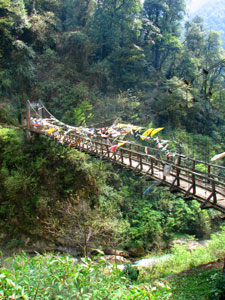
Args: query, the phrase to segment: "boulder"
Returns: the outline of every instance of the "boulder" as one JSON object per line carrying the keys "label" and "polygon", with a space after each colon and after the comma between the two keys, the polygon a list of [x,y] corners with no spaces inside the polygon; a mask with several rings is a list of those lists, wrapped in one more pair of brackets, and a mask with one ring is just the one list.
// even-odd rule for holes
{"label": "boulder", "polygon": [[145,255],[145,251],[144,248],[140,247],[136,248],[130,248],[128,251],[128,252],[130,256],[131,257],[135,258],[136,257],[141,257]]}
{"label": "boulder", "polygon": [[121,256],[127,258],[129,257],[129,253],[128,252],[123,250],[109,249],[105,249],[104,252],[106,255],[112,255]]}
{"label": "boulder", "polygon": [[102,257],[97,258],[99,259],[98,260],[102,259],[106,261],[106,262],[120,264],[124,264],[131,263],[130,260],[127,259],[121,256],[113,255],[106,255]]}

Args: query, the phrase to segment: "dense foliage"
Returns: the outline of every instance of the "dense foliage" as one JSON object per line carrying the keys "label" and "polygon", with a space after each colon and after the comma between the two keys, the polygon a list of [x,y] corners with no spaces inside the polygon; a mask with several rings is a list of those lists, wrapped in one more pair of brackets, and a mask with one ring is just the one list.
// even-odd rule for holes
{"label": "dense foliage", "polygon": [[[54,299],[75,299],[79,300],[88,299],[94,300],[107,299],[119,299],[124,300],[139,299],[141,300],[146,299],[166,299],[169,294],[169,289],[166,285],[159,291],[155,290],[151,285],[139,286],[134,284],[114,265],[105,263],[104,259],[99,259],[95,262],[88,259],[83,259],[79,264],[75,265],[73,258],[51,255],[42,256],[38,255],[32,258],[22,254],[13,258],[9,258],[3,261],[5,267],[0,267],[0,295],[1,299],[43,299],[47,300]],[[164,292],[164,296],[160,297]]]}
{"label": "dense foliage", "polygon": [[1,102],[12,102],[16,113],[25,110],[25,103],[28,98],[34,101],[42,98],[55,116],[72,124],[79,124],[86,121],[91,123],[120,115],[123,119],[147,125],[151,121],[156,125],[160,124],[170,128],[185,128],[189,131],[215,136],[215,131],[218,136],[218,142],[223,142],[219,138],[224,130],[224,55],[219,34],[213,31],[206,31],[203,21],[199,17],[186,21],[184,29],[182,25],[186,10],[184,0],[165,0],[159,1],[147,0],[143,3],[139,0],[126,1],[118,0],[81,0],[64,1],[48,0],[41,1],[29,0],[18,1],[0,0],[0,27],[1,38],[0,55]]}
{"label": "dense foliage", "polygon": [[[36,253],[34,257],[30,257],[24,252],[8,258],[1,257],[0,261],[1,265],[0,270],[0,295],[1,299],[94,299],[128,299],[149,299],[153,300],[174,299],[216,299],[220,300],[224,299],[224,279],[218,267],[212,268],[208,263],[204,266],[196,268],[200,264],[223,257],[225,252],[224,240],[225,232],[223,227],[221,232],[213,236],[207,247],[201,247],[192,251],[186,250],[184,246],[178,245],[173,249],[171,257],[168,261],[160,262],[148,269],[141,269],[137,272],[135,267],[131,268],[127,265],[123,272],[116,264],[107,262],[100,251],[94,260],[82,258],[78,263],[78,260],[68,256],[62,256],[51,254],[40,255]],[[163,278],[164,277],[176,273],[191,267],[192,269],[174,276]]]}

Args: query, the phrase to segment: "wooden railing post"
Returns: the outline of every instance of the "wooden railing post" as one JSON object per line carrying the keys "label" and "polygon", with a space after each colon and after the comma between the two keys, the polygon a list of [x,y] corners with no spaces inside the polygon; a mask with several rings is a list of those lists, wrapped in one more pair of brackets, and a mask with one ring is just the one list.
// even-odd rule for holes
{"label": "wooden railing post", "polygon": [[[211,168],[210,167],[212,166],[208,165],[207,168],[207,177],[210,178],[210,174]],[[208,184],[210,182],[208,179]]]}
{"label": "wooden railing post", "polygon": [[142,154],[140,154],[140,170],[143,170],[142,159]]}
{"label": "wooden railing post", "polygon": [[[177,168],[176,171],[177,182],[177,186],[180,186],[180,177],[179,179],[180,173],[180,169]],[[181,157],[179,154],[178,156],[176,165],[179,166],[180,166],[181,162]]]}
{"label": "wooden railing post", "polygon": [[132,167],[132,163],[131,152],[129,150],[129,166]]}
{"label": "wooden railing post", "polygon": [[97,155],[98,153],[98,146],[96,140],[95,142],[95,151]]}
{"label": "wooden railing post", "polygon": [[123,149],[120,149],[121,160],[122,164],[124,164],[124,160],[123,155],[124,151],[123,153]]}
{"label": "wooden railing post", "polygon": [[213,202],[216,203],[217,201],[216,192],[215,183],[216,182],[212,181],[212,190]]}
{"label": "wooden railing post", "polygon": [[31,126],[30,121],[30,103],[31,102],[27,101],[27,127],[29,131]]}
{"label": "wooden railing post", "polygon": [[210,171],[211,167],[212,166],[208,165],[207,172],[207,176],[210,177]]}
{"label": "wooden railing post", "polygon": [[[196,192],[196,187],[195,176],[196,175],[192,174],[192,179],[193,193],[194,195]],[[195,171],[195,160],[193,160],[192,165],[192,171]]]}
{"label": "wooden railing post", "polygon": [[104,149],[105,145],[104,146],[103,142],[101,142],[101,154],[103,158],[104,153]]}
{"label": "wooden railing post", "polygon": [[150,160],[151,166],[151,175],[155,174],[154,173],[153,160],[152,156],[151,158],[151,162]]}

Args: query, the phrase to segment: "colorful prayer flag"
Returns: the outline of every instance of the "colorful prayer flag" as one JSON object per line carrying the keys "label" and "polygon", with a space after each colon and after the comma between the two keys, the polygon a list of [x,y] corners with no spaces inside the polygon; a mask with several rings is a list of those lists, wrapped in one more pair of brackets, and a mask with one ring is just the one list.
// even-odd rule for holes
{"label": "colorful prayer flag", "polygon": [[143,195],[145,195],[150,192],[152,185],[148,187],[143,193]]}
{"label": "colorful prayer flag", "polygon": [[53,133],[55,130],[55,128],[51,128],[46,132],[49,134]]}
{"label": "colorful prayer flag", "polygon": [[117,148],[124,145],[125,144],[127,143],[125,142],[121,142],[116,145],[112,146],[108,149],[110,149],[110,151],[114,152]]}
{"label": "colorful prayer flag", "polygon": [[164,167],[163,171],[163,175],[165,176],[169,175],[170,171],[172,166],[171,165],[167,165],[167,163]]}
{"label": "colorful prayer flag", "polygon": [[151,137],[152,137],[160,131],[164,129],[165,128],[158,128],[154,129],[151,133]]}
{"label": "colorful prayer flag", "polygon": [[171,158],[173,155],[170,151],[167,155],[168,158]]}
{"label": "colorful prayer flag", "polygon": [[141,139],[144,140],[154,129],[155,128],[151,128],[147,130],[142,134]]}
{"label": "colorful prayer flag", "polygon": [[211,161],[216,161],[214,160],[220,159],[224,157],[225,157],[225,152],[215,155],[212,159],[211,157]]}

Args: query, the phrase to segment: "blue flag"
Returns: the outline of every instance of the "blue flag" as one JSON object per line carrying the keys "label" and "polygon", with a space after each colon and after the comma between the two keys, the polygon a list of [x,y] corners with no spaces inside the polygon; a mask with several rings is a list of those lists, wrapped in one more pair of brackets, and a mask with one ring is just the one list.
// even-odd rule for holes
{"label": "blue flag", "polygon": [[148,187],[143,193],[143,195],[145,195],[150,192],[152,185]]}

